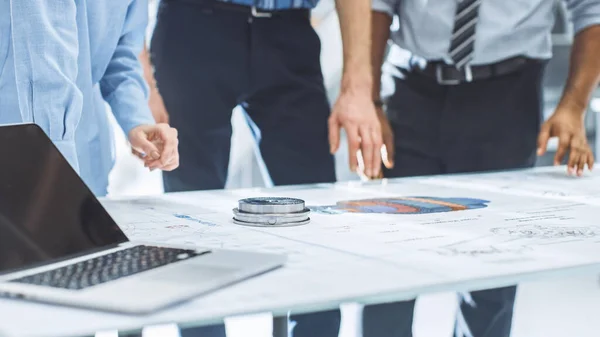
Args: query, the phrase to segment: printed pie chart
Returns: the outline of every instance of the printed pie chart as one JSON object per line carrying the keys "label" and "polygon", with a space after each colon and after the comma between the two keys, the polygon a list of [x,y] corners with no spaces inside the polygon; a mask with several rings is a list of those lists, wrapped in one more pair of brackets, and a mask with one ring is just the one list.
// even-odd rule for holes
{"label": "printed pie chart", "polygon": [[489,201],[480,199],[470,198],[450,198],[428,197],[393,197],[391,198],[378,198],[340,201],[331,206],[319,206],[309,207],[312,212],[326,214],[359,213],[393,214],[419,214],[438,213],[478,209],[487,207]]}

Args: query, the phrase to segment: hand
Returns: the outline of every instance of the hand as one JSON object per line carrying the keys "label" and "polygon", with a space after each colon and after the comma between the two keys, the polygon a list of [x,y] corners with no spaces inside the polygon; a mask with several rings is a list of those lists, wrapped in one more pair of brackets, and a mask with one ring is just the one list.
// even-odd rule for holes
{"label": "hand", "polygon": [[568,149],[570,153],[568,160],[568,173],[582,176],[586,163],[590,171],[593,167],[594,161],[594,156],[590,147],[587,142],[587,140],[583,118],[583,114],[579,114],[568,108],[561,108],[559,107],[552,117],[543,124],[538,139],[538,156],[542,155],[546,152],[548,139],[551,137],[559,137],[559,143],[558,149],[554,158],[554,165],[560,165]]}
{"label": "hand", "polygon": [[334,106],[328,123],[329,127],[329,135],[330,149],[332,154],[338,150],[340,141],[340,127],[344,128],[348,138],[350,168],[355,173],[358,166],[358,159],[357,155],[360,150],[365,166],[364,172],[368,178],[374,178],[378,177],[381,169],[381,152],[382,141],[381,128],[370,93],[360,93],[349,91],[344,91],[340,96]]}
{"label": "hand", "polygon": [[145,164],[150,170],[159,169],[166,171],[171,171],[179,166],[178,139],[177,130],[163,123],[154,125],[141,125],[131,130],[129,134],[129,140],[131,144],[133,153],[143,160]]}
{"label": "hand", "polygon": [[162,97],[156,88],[151,92],[149,99],[149,106],[151,110],[153,116],[157,124],[164,123],[169,124],[169,115],[164,104]]}

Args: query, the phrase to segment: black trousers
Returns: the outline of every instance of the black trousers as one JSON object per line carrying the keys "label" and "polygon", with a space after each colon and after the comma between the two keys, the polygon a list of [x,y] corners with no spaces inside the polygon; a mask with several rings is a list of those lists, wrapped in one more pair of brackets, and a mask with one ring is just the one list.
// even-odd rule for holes
{"label": "black trousers", "polygon": [[232,132],[231,119],[233,108],[241,104],[261,132],[260,151],[275,185],[327,182],[335,181],[334,158],[329,152],[327,120],[330,112],[320,66],[320,40],[310,23],[309,14],[298,12],[284,17],[254,18],[242,12],[213,7],[210,0],[194,3],[171,0],[162,2],[151,46],[151,53],[158,87],[170,116],[171,125],[179,130],[180,167],[164,174],[165,190],[169,192],[225,188]]}
{"label": "black trousers", "polygon": [[[232,109],[240,103],[261,131],[260,151],[275,185],[329,182],[335,181],[334,159],[329,151],[327,122],[330,112],[320,66],[320,40],[310,23],[309,16],[300,13],[283,17],[255,18],[241,12],[212,7],[210,0],[196,3],[163,0],[151,44],[151,55],[158,87],[170,116],[171,125],[179,130],[180,167],[175,171],[163,173],[165,190],[169,192],[225,188],[232,130],[231,121]],[[339,329],[340,319],[339,309],[331,312],[290,316],[296,323],[294,337],[336,337]],[[182,331],[182,337],[212,337],[225,335],[224,326]]]}
{"label": "black trousers", "polygon": [[[542,80],[545,62],[533,61],[519,70],[504,76],[453,86],[442,86],[432,79],[406,69],[400,69],[404,77],[395,79],[396,89],[388,104],[387,110],[395,136],[395,168],[385,171],[386,177],[399,177],[525,168],[534,166],[536,161],[536,141],[542,118]],[[476,337],[506,337],[510,335],[516,287],[508,287],[474,292],[462,295],[455,331],[455,337],[471,336]],[[412,337],[412,324],[414,301],[408,301],[381,305],[365,306],[363,314],[363,337]]]}

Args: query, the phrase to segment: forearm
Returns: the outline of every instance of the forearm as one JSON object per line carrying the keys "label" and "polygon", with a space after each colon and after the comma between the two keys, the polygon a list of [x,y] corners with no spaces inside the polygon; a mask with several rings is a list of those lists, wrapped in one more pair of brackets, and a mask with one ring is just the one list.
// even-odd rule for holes
{"label": "forearm", "polygon": [[134,128],[140,125],[147,124],[153,124],[154,120],[148,106],[148,87],[144,78],[142,67],[138,62],[137,54],[126,45],[122,45],[117,48],[105,74],[100,82],[100,87],[104,98],[109,105],[116,119],[126,135]]}
{"label": "forearm", "polygon": [[387,44],[390,34],[390,27],[392,19],[387,13],[372,11],[372,37],[371,41],[372,45],[371,50],[372,69],[373,79],[373,87],[372,96],[374,101],[379,100],[380,99],[381,85],[381,79],[382,73],[381,71],[384,60],[384,56]]}
{"label": "forearm", "polygon": [[147,76],[152,74],[151,69],[146,70],[150,66],[144,41],[145,29],[147,22],[147,7],[144,2],[139,0],[133,2],[130,6],[121,37],[105,73],[100,82],[100,87],[104,98],[111,107],[116,119],[127,136],[134,127],[145,124],[153,124],[154,120],[148,106],[148,93]]}
{"label": "forearm", "polygon": [[576,35],[571,54],[568,79],[559,106],[571,108],[568,111],[584,115],[590,100],[593,92],[598,86],[600,79],[600,58],[597,53],[600,49],[600,25],[593,25],[581,31]]}
{"label": "forearm", "polygon": [[342,90],[360,91],[364,90],[370,93],[372,90],[373,81],[371,67],[370,47],[371,27],[371,4],[370,0],[336,0],[336,6],[338,13],[343,45],[343,56],[344,62],[342,80]]}
{"label": "forearm", "polygon": [[150,125],[155,123],[154,119],[148,105],[148,100],[145,91],[142,87],[144,83],[142,76],[129,74],[122,74],[121,83],[108,94],[106,94],[105,83],[101,83],[101,88],[105,93],[104,98],[109,105],[118,123],[126,135],[134,128],[141,125]]}

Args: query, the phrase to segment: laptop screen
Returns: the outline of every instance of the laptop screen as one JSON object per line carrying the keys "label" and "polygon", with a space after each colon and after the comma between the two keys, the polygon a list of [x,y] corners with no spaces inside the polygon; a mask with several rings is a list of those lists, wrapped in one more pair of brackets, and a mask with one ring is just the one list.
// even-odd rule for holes
{"label": "laptop screen", "polygon": [[0,273],[28,267],[93,251],[101,247],[111,246],[128,241],[126,237],[85,184],[45,134],[37,125],[28,124],[0,127]]}

